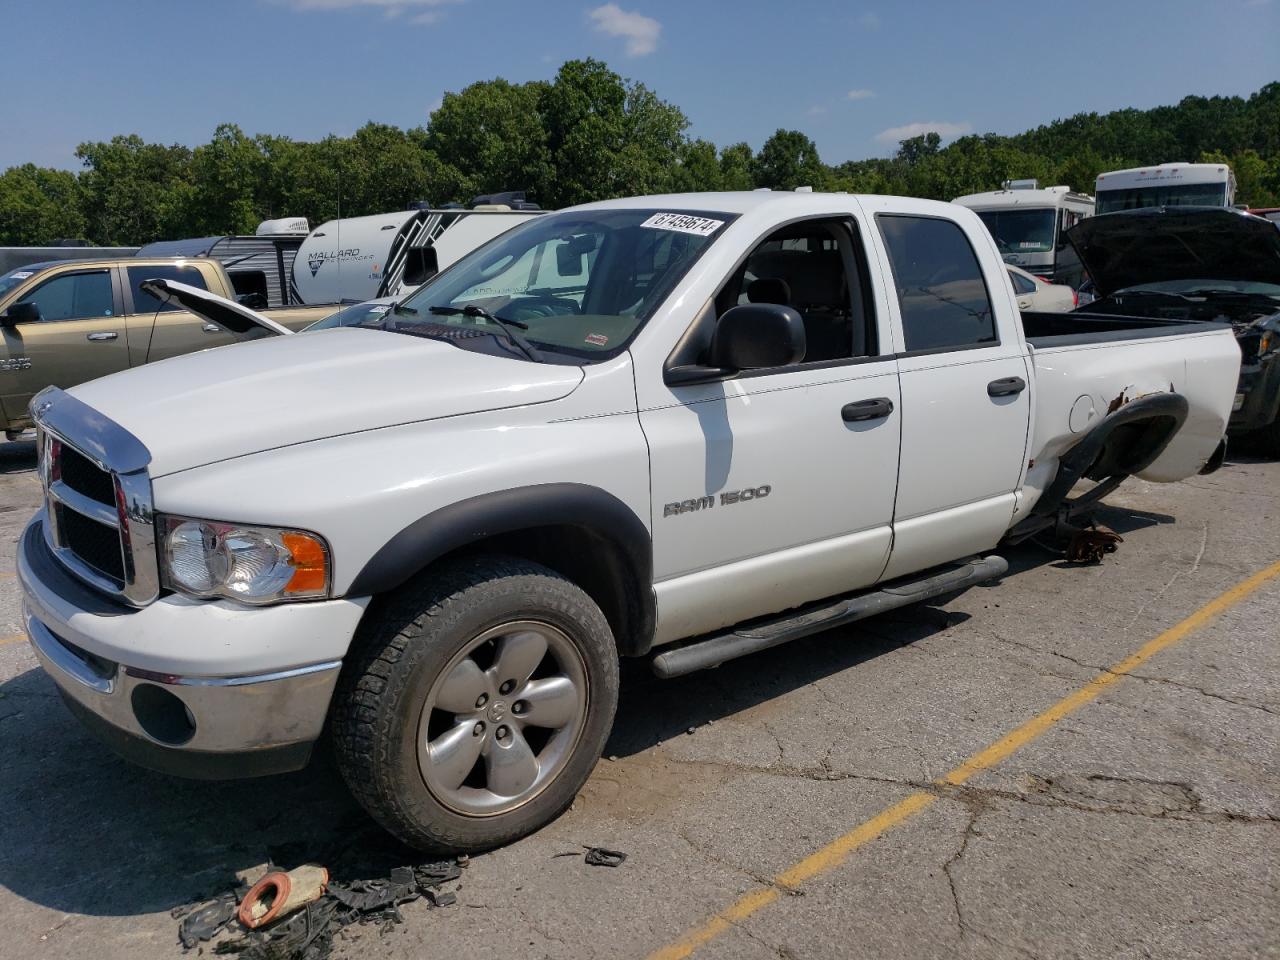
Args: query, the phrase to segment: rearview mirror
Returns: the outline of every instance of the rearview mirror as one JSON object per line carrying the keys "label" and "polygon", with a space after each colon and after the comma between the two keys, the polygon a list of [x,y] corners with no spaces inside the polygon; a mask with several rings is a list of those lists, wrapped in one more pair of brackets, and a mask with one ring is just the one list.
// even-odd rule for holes
{"label": "rearview mirror", "polygon": [[0,317],[0,322],[5,326],[14,326],[20,323],[39,322],[42,318],[38,305],[28,300],[11,305]]}
{"label": "rearview mirror", "polygon": [[731,308],[720,317],[711,342],[710,361],[713,366],[734,370],[762,369],[783,366],[801,361],[806,353],[806,340],[804,324],[800,314],[793,308],[784,305],[760,303],[739,305]]}

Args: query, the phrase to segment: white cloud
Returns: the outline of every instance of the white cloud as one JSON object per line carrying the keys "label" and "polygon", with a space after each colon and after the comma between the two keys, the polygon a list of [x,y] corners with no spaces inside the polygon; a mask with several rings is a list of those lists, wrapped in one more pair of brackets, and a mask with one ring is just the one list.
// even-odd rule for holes
{"label": "white cloud", "polygon": [[847,99],[856,101],[875,97],[875,92],[869,89],[860,88],[848,90]]}
{"label": "white cloud", "polygon": [[458,3],[464,0],[273,0],[300,12],[354,10],[364,9],[380,11],[388,18],[395,18],[405,13],[410,13],[409,22],[422,25],[434,24],[444,16],[443,7]]}
{"label": "white cloud", "polygon": [[625,51],[628,56],[636,57],[650,54],[656,49],[662,26],[659,21],[634,11],[624,11],[615,3],[606,3],[587,12],[596,31],[607,35],[626,38]]}
{"label": "white cloud", "polygon": [[962,122],[952,122],[928,121],[926,122],[915,122],[887,129],[877,134],[874,139],[880,143],[895,144],[902,140],[912,138],[930,132],[935,132],[945,139],[968,133],[971,129],[970,123]]}
{"label": "white cloud", "polygon": [[808,108],[807,113],[810,116],[817,116],[825,114],[827,111],[827,107],[822,105],[815,105]]}
{"label": "white cloud", "polygon": [[858,22],[864,29],[871,30],[875,30],[879,28],[881,24],[881,20],[879,15],[872,11],[868,11],[858,16]]}

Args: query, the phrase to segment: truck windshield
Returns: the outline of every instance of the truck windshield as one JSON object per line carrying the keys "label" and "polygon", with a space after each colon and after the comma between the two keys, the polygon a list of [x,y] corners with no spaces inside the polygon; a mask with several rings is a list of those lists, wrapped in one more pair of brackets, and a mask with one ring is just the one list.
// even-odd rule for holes
{"label": "truck windshield", "polygon": [[1055,209],[989,210],[977,211],[979,217],[987,227],[1002,254],[1049,252],[1053,250],[1056,218]]}
{"label": "truck windshield", "polygon": [[[440,326],[467,328],[508,340],[492,316],[517,327],[543,358],[556,353],[562,362],[595,362],[617,353],[626,345],[684,274],[735,215],[709,211],[667,211],[656,209],[615,209],[558,213],[535,218],[489,242],[432,280],[382,319],[380,326],[399,332],[429,336],[450,334]],[[476,338],[448,336],[458,346],[470,347]]]}
{"label": "truck windshield", "polygon": [[1226,183],[1212,183],[1171,185],[1146,185],[1129,189],[1104,190],[1096,194],[1096,213],[1100,214],[1122,210],[1167,206],[1226,206]]}
{"label": "truck windshield", "polygon": [[0,276],[0,296],[22,283],[33,275],[34,271],[29,268],[21,267]]}

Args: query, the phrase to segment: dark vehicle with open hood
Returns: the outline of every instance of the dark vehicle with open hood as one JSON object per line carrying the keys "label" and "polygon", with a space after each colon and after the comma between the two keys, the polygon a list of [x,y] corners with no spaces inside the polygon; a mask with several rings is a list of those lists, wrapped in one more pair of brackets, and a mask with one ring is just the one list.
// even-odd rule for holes
{"label": "dark vehicle with open hood", "polygon": [[1269,454],[1280,456],[1280,232],[1272,221],[1241,211],[1217,207],[1159,207],[1099,215],[1080,222],[1067,234],[1095,284],[1097,299],[1088,305],[1087,312],[1179,320],[1228,322],[1233,326],[1242,352],[1241,373],[1227,432],[1233,435],[1252,435]]}

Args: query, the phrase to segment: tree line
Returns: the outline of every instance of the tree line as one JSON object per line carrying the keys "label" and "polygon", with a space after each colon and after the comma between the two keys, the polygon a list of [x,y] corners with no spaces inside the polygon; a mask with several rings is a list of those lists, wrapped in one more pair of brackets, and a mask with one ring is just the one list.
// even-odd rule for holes
{"label": "tree line", "polygon": [[1090,192],[1100,171],[1178,160],[1229,162],[1236,172],[1239,201],[1256,206],[1280,205],[1280,82],[1271,83],[1247,98],[1191,96],[1172,106],[1077,114],[1014,136],[966,135],[943,147],[936,132],[903,140],[894,156],[824,164],[813,141],[799,130],[778,129],[756,152],[745,142],[723,146],[689,136],[686,114],[640,83],[626,80],[597,59],[566,61],[552,80],[514,84],[498,78],[446,94],[425,125],[408,130],[371,121],[350,137],[330,136],[312,143],[269,134],[246,135],[236,124],[219,125],[209,143],[194,147],[149,143],[133,134],[78,146],[79,173],[27,164],[0,173],[0,245],[43,245],[60,238],[83,238],[100,245],[138,245],[158,239],[251,232],[262,219],[305,215],[314,225],[334,217],[400,210],[413,201],[445,202],[519,188],[547,209],[616,196],[699,190],[792,189],[805,184],[819,190],[896,194],[941,199],[998,188],[1002,180],[1028,178]]}

